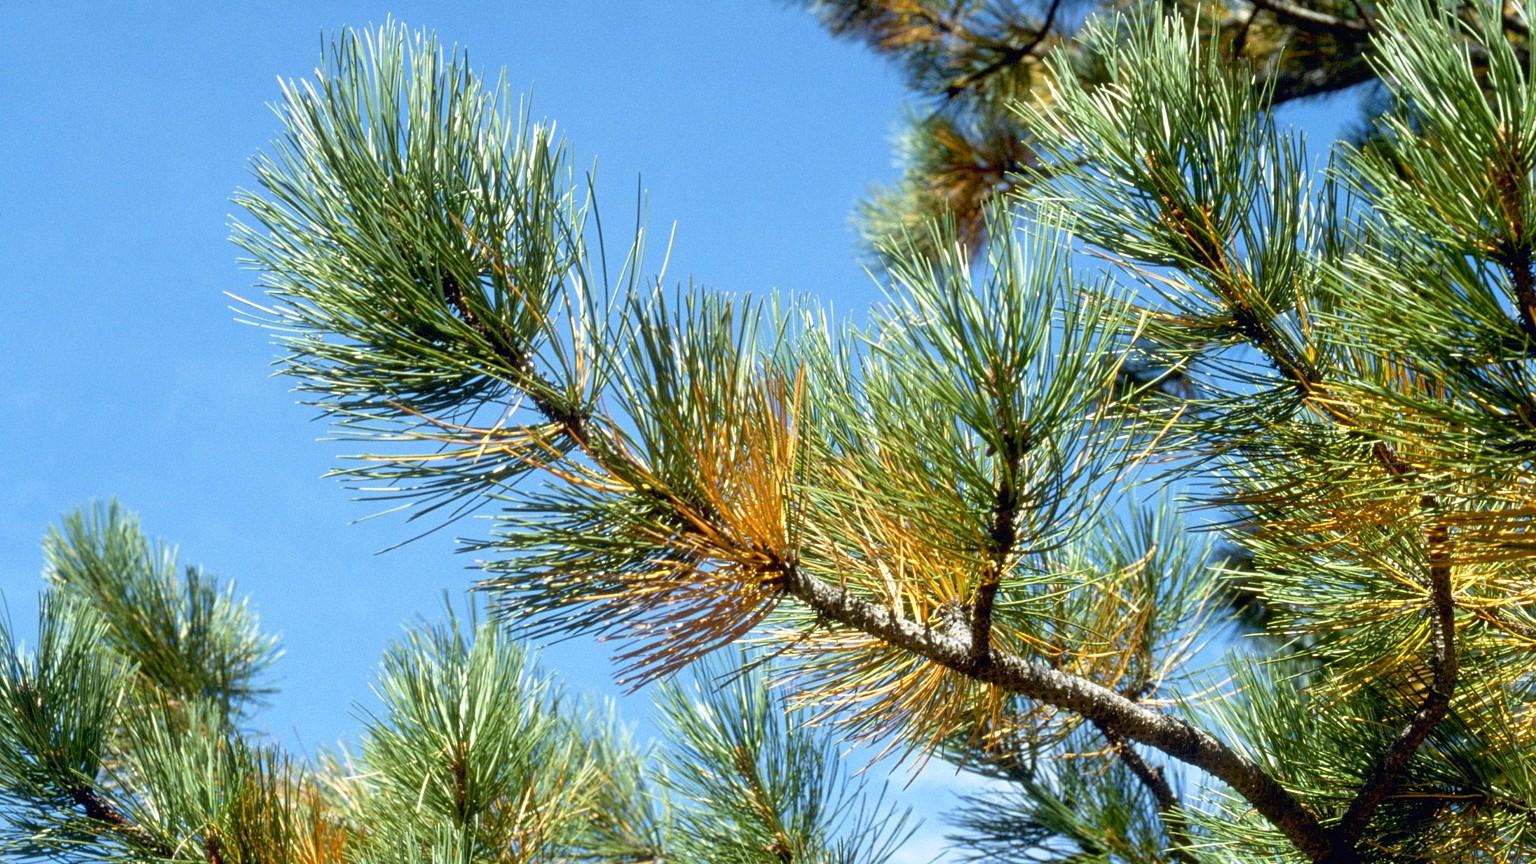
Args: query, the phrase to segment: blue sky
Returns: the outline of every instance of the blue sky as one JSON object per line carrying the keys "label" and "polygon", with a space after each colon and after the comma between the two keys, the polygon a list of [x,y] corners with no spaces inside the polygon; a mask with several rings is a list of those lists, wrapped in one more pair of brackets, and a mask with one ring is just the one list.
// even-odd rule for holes
{"label": "blue sky", "polygon": [[[396,517],[349,525],[372,511],[322,475],[343,446],[315,441],[326,431],[268,369],[275,352],[262,332],[235,324],[225,292],[253,297],[252,279],[227,241],[231,191],[247,182],[246,160],[275,134],[276,78],[307,76],[317,61],[323,33],[380,23],[389,15],[468,48],[473,63],[534,91],[533,114],[557,120],[582,165],[596,158],[604,209],[628,218],[641,177],[653,231],[678,228],[669,273],[737,292],[811,292],[845,310],[863,310],[878,294],[860,267],[849,212],[869,184],[893,176],[890,141],[904,95],[894,71],[856,46],[830,40],[807,15],[769,0],[472,3],[471,4],[294,3],[8,4],[0,81],[0,238],[5,266],[0,302],[0,590],[19,624],[33,617],[43,530],[66,509],[111,495],[140,513],[149,532],[180,544],[185,559],[237,580],[288,649],[275,681],[281,689],[258,720],[283,742],[303,750],[350,737],[381,650],[417,613],[436,614],[445,591],[458,597],[474,576],[453,552],[453,535],[476,533],[470,521],[383,556],[373,554],[413,530]],[[616,695],[604,649],[577,640],[546,649],[543,660],[575,687]],[[931,772],[903,795],[929,817],[907,860],[927,860],[942,826],[933,812],[948,803]],[[642,721],[647,697],[623,700],[625,714]]]}

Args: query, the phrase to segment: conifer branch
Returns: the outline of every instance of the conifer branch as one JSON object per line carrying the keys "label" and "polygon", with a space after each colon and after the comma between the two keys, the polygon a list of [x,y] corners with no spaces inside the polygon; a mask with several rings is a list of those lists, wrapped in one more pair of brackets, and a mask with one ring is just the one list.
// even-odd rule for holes
{"label": "conifer branch", "polygon": [[973,661],[979,667],[987,662],[989,655],[994,604],[1009,557],[1017,541],[1017,525],[1019,498],[1017,478],[1022,460],[1029,447],[1028,430],[1008,431],[1003,436],[997,485],[992,511],[993,523],[990,530],[991,554],[973,601],[971,628],[971,648]]}
{"label": "conifer branch", "polygon": [[[1184,720],[1148,709],[1091,681],[988,646],[979,658],[975,650],[978,633],[985,646],[987,630],[975,626],[967,633],[933,629],[829,585],[789,561],[776,561],[772,584],[802,602],[823,619],[846,625],[976,680],[1081,715],[1109,732],[1153,747],[1209,773],[1230,785],[1302,850],[1320,861],[1329,849],[1328,836],[1313,813],[1256,763]],[[550,421],[572,423],[571,436],[603,470],[622,476],[632,472],[619,448],[592,434],[585,417],[576,416],[554,402],[535,403]],[[1006,535],[1014,532],[1017,501],[1011,493],[1000,495],[996,523]],[[1019,436],[1013,453],[1004,455],[1015,466],[1025,451],[1025,440]],[[543,389],[549,384],[529,369],[530,384]],[[985,620],[977,613],[974,621],[990,621],[990,602]],[[661,495],[659,503],[674,505],[671,499]]]}
{"label": "conifer branch", "polygon": [[995,60],[987,65],[964,76],[947,87],[945,91],[946,98],[953,99],[986,79],[1034,54],[1046,40],[1054,26],[1055,20],[1063,0],[1052,0],[1043,22],[1030,40],[1022,44],[1005,46]]}
{"label": "conifer branch", "polygon": [[1363,35],[1370,32],[1370,25],[1366,21],[1344,18],[1292,3],[1287,0],[1252,0],[1254,6],[1268,11],[1281,21],[1301,29],[1337,32],[1342,31],[1350,34]]}
{"label": "conifer branch", "polygon": [[1528,351],[1536,354],[1536,267],[1526,233],[1523,194],[1528,172],[1519,139],[1501,125],[1497,131],[1500,157],[1492,169],[1493,184],[1507,229],[1506,236],[1497,259],[1508,275],[1514,290],[1519,325],[1532,344]]}
{"label": "conifer branch", "polygon": [[[1330,848],[1328,836],[1316,818],[1299,800],[1251,760],[1184,720],[1151,710],[1089,680],[989,647],[980,662],[976,659],[974,642],[950,631],[937,631],[827,584],[790,562],[775,562],[774,585],[804,603],[821,618],[853,628],[979,681],[1081,715],[1114,734],[1152,746],[1179,760],[1206,771],[1235,789],[1300,849],[1320,861]],[[575,418],[576,431],[587,453],[605,470],[623,472],[623,466],[603,463],[619,457],[617,448],[598,444],[599,437],[591,435],[582,418]],[[663,496],[659,502],[673,503]]]}
{"label": "conifer branch", "polygon": [[1514,289],[1520,327],[1532,345],[1530,351],[1536,354],[1536,264],[1529,248],[1522,244],[1512,249],[1500,258],[1500,262],[1507,271]]}
{"label": "conifer branch", "polygon": [[[1327,860],[1331,864],[1343,864],[1355,860],[1355,847],[1381,800],[1394,789],[1413,755],[1447,713],[1456,682],[1458,661],[1455,652],[1455,606],[1452,582],[1449,531],[1443,524],[1436,524],[1426,532],[1429,595],[1427,611],[1431,622],[1432,666],[1432,685],[1415,714],[1377,759],[1376,765],[1356,794],[1341,821],[1331,832],[1336,850]],[[1377,440],[1371,452],[1390,476],[1403,479],[1411,478],[1415,472],[1390,443]],[[1352,414],[1344,408],[1329,405],[1322,413],[1343,425],[1359,428]],[[1295,380],[1311,394],[1323,394],[1327,389],[1320,377]],[[1293,359],[1283,354],[1269,356],[1279,369],[1290,370],[1288,377],[1298,374]],[[1254,344],[1267,354],[1266,346],[1281,345],[1266,325],[1259,333],[1270,333],[1262,341],[1254,340]],[[1421,512],[1430,512],[1438,505],[1435,496],[1425,494],[1420,501]]]}
{"label": "conifer branch", "polygon": [[1180,718],[1153,711],[1090,681],[994,648],[982,669],[974,671],[969,643],[925,627],[795,568],[786,578],[786,591],[826,619],[861,631],[976,680],[1081,715],[1110,732],[1147,745],[1201,769],[1231,786],[1295,845],[1314,860],[1325,861],[1333,848],[1329,837],[1316,818],[1292,793],[1248,758]]}
{"label": "conifer branch", "polygon": [[[1184,720],[1151,710],[1088,680],[986,645],[989,627],[973,626],[969,631],[935,630],[827,584],[790,562],[777,562],[772,584],[804,603],[821,618],[848,626],[978,681],[1081,715],[1109,733],[1142,743],[1210,773],[1236,790],[1300,849],[1321,862],[1330,849],[1329,837],[1314,815],[1299,800],[1251,760]],[[570,435],[602,469],[621,476],[632,472],[626,456],[602,436],[593,434],[585,419],[550,401],[534,404],[551,422],[571,423]],[[995,523],[1004,536],[1016,530],[1017,501],[1011,494],[1000,494]],[[977,603],[972,625],[990,621],[991,604]],[[530,385],[555,393],[535,370],[528,370]],[[1019,438],[1014,453],[1004,455],[1015,463],[1024,455],[1024,440]],[[670,506],[676,503],[657,491],[658,502]],[[977,638],[985,648],[985,654],[977,655]]]}
{"label": "conifer branch", "polygon": [[1196,864],[1196,860],[1185,847],[1183,841],[1173,833],[1185,825],[1182,803],[1171,787],[1161,767],[1150,764],[1122,737],[1095,721],[1095,726],[1110,744],[1117,757],[1152,795],[1158,806],[1159,816],[1167,827],[1170,841],[1169,854],[1182,864]]}
{"label": "conifer branch", "polygon": [[160,858],[169,858],[172,854],[171,848],[162,842],[144,827],[133,822],[118,808],[99,794],[92,786],[81,784],[69,789],[68,793],[72,802],[83,809],[87,818],[107,826],[110,830],[124,838],[129,844]]}

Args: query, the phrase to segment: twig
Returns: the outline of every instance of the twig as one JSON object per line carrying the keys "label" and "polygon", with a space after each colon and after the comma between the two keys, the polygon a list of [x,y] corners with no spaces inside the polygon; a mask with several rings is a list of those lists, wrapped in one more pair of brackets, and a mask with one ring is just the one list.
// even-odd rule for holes
{"label": "twig", "polygon": [[1185,864],[1196,864],[1196,859],[1190,854],[1174,831],[1184,826],[1186,821],[1182,812],[1182,804],[1167,780],[1160,766],[1149,765],[1125,739],[1096,722],[1095,726],[1110,744],[1117,756],[1132,774],[1148,789],[1157,803],[1160,817],[1174,830],[1168,830],[1170,845],[1168,853]]}
{"label": "twig", "polygon": [[992,511],[993,521],[989,534],[991,543],[990,560],[985,568],[974,597],[971,619],[971,649],[973,662],[979,667],[988,661],[990,646],[990,637],[995,599],[1007,562],[1017,540],[1018,494],[1017,475],[1023,458],[1029,448],[1028,430],[1009,431],[1004,434],[998,459],[999,467]]}
{"label": "twig", "polygon": [[145,828],[132,822],[121,810],[99,795],[91,786],[81,785],[68,790],[71,800],[78,806],[83,808],[87,817],[106,826],[126,839],[130,844],[161,858],[169,858],[173,851]]}
{"label": "twig", "polygon": [[1371,27],[1366,22],[1337,16],[1294,4],[1286,0],[1251,0],[1254,6],[1270,12],[1283,21],[1299,28],[1311,30],[1342,31],[1360,35],[1369,34]]}
{"label": "twig", "polygon": [[1007,46],[1002,50],[998,58],[984,67],[968,74],[946,87],[945,97],[952,100],[977,83],[1033,54],[1049,35],[1060,7],[1062,0],[1052,0],[1044,21],[1032,39],[1023,45]]}

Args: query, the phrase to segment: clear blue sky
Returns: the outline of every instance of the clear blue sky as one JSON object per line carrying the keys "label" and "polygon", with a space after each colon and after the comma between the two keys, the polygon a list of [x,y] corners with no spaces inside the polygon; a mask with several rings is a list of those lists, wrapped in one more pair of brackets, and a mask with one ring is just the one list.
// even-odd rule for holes
{"label": "clear blue sky", "polygon": [[[322,475],[341,447],[315,441],[325,431],[268,370],[274,351],[263,333],[234,323],[224,292],[254,296],[227,238],[232,189],[247,182],[246,160],[273,136],[277,76],[303,77],[314,68],[323,34],[395,18],[467,47],[474,63],[535,91],[534,114],[556,120],[574,145],[578,165],[596,157],[607,212],[628,215],[637,177],[644,177],[653,229],[678,226],[670,273],[732,291],[761,293],[777,288],[813,293],[846,310],[863,310],[878,295],[859,265],[849,214],[861,191],[892,174],[890,138],[904,93],[893,71],[855,45],[833,41],[805,14],[769,0],[478,3],[7,3],[0,68],[0,363],[0,590],[22,629],[33,615],[43,531],[62,511],[111,495],[140,513],[149,532],[180,544],[185,558],[236,580],[287,646],[275,683],[282,687],[259,722],[288,745],[306,748],[351,737],[381,648],[417,613],[435,614],[445,589],[458,597],[474,576],[453,552],[453,535],[477,532],[471,521],[386,555],[372,554],[412,530],[395,517],[349,525],[371,511]],[[603,649],[575,641],[544,651],[545,662],[575,687],[616,694]],[[934,811],[948,803],[927,777],[904,795],[929,818],[906,860],[927,860],[943,827]],[[624,700],[625,714],[641,721],[647,697]]]}

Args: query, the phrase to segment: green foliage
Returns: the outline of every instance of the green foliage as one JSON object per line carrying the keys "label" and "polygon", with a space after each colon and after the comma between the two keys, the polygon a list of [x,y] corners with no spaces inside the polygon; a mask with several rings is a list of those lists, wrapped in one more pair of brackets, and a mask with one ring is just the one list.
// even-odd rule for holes
{"label": "green foliage", "polygon": [[[737,798],[696,796],[698,774],[673,782],[696,755],[751,752],[753,759],[717,761],[711,780],[733,791],[750,787],[772,770],[773,805],[791,827],[798,861],[851,861],[882,854],[901,837],[904,818],[844,779],[832,740],[799,725],[759,673],[686,704],[674,689],[664,697],[675,725],[665,758],[636,746],[611,711],[571,698],[500,626],[448,611],[444,622],[413,627],[386,651],[375,688],[382,707],[367,716],[359,755],[299,759],[239,728],[249,703],[229,704],[227,690],[188,691],[186,670],[165,658],[196,659],[210,680],[227,681],[248,664],[241,652],[181,653],[166,628],[205,619],[273,652],[277,642],[256,630],[254,615],[226,588],[211,594],[179,590],[169,552],[145,539],[135,518],[114,504],[73,513],[45,540],[50,585],[40,603],[37,648],[19,645],[8,623],[0,635],[0,852],[6,859],[221,864],[478,864],[482,862],[587,862],[601,864],[724,859],[736,839],[711,828],[741,814]],[[745,724],[715,722],[740,704],[754,706]],[[209,595],[240,613],[204,616]],[[116,629],[130,619],[132,640]],[[211,646],[229,643],[205,632]]]}
{"label": "green foliage", "polygon": [[[966,199],[963,213],[880,232],[886,299],[863,328],[834,322],[810,299],[758,302],[645,278],[640,229],[610,273],[601,225],[552,134],[518,114],[455,53],[395,25],[338,39],[316,81],[285,85],[281,138],[254,165],[258,188],[238,196],[253,223],[235,230],[272,301],[252,316],[277,331],[304,396],[369,451],[341,473],[370,493],[430,512],[494,511],[491,535],[478,541],[495,620],[420,627],[388,651],[361,755],[308,766],[248,738],[238,726],[276,649],[227,587],[176,566],[115,509],[72,520],[48,542],[52,587],[36,652],[21,652],[6,632],[1,806],[18,853],[138,860],[273,861],[861,861],[889,855],[905,825],[847,780],[811,719],[920,758],[937,754],[1012,786],[963,810],[956,844],[974,855],[1069,861],[1522,861],[1533,849],[1532,551],[1536,254],[1536,99],[1521,10],[1412,0],[1349,8],[1265,0],[1235,33],[1222,3],[1091,18],[1054,2],[1026,27],[1009,4],[819,3],[833,27],[910,56],[912,81],[966,101],[926,129],[934,173],[963,160],[977,129],[1028,152],[1029,199],[989,208],[990,175],[921,204]],[[618,640],[623,674],[642,684],[747,636],[773,646],[783,688],[770,692],[752,657],[661,690],[671,746],[640,751],[606,714],[574,701],[534,668],[503,624],[544,636],[583,632]],[[1393,97],[1375,135],[1318,168],[1269,110],[1309,86],[1275,52],[1298,36],[1297,47],[1339,60],[1329,80],[1365,80],[1363,44]],[[1233,574],[1170,506],[1138,508],[1135,480],[1177,485],[1248,562]],[[1264,612],[1255,623],[1223,595],[1238,582]],[[1257,625],[1265,638],[1228,645],[1227,635]]]}
{"label": "green foliage", "polygon": [[92,789],[102,766],[113,721],[130,694],[133,666],[123,658],[99,649],[109,630],[100,616],[60,595],[48,593],[40,600],[37,649],[27,655],[18,651],[9,621],[0,632],[0,644],[6,648],[0,687],[4,710],[0,712],[0,767],[0,804],[14,831],[0,846],[7,854],[30,855],[71,848],[89,837],[90,813],[83,820],[77,811],[79,792]]}
{"label": "green foliage", "polygon": [[[288,84],[278,111],[287,133],[252,164],[265,196],[241,191],[235,198],[258,226],[236,225],[234,238],[249,252],[277,306],[254,313],[279,322],[289,351],[285,365],[347,434],[395,442],[454,443],[468,405],[508,405],[523,393],[531,403],[580,414],[600,370],[587,365],[588,332],[557,329],[562,311],[591,326],[602,311],[586,288],[584,249],[576,241],[586,212],[566,177],[563,147],[550,130],[511,114],[505,87],[485,88],[460,54],[449,55],[432,39],[392,25],[370,34],[347,33],[327,50],[318,81]],[[493,489],[562,443],[551,420],[467,451],[446,446],[432,457],[400,462],[371,460],[344,473],[366,480],[404,486],[389,493],[440,505]],[[540,374],[545,362],[559,370],[558,379]],[[579,280],[570,293],[559,291],[568,276]]]}
{"label": "green foliage", "polygon": [[[1101,862],[1117,864],[1158,864],[1165,861],[1169,839],[1157,815],[1158,805],[1144,786],[1089,733],[1079,733],[1064,743],[1062,752],[1023,753],[1005,789],[967,796],[953,819],[954,832],[948,838],[967,861],[1024,860],[1047,862]],[[1060,755],[1098,751],[1063,761]]]}
{"label": "green foliage", "polygon": [[[972,851],[1121,860],[1384,860],[1459,847],[1506,858],[1525,843],[1518,764],[1530,745],[1528,534],[1532,405],[1526,374],[1536,330],[1530,184],[1536,156],[1521,11],[1481,12],[1411,0],[1376,7],[1272,2],[1247,9],[1239,31],[1222,3],[1090,18],[1054,2],[1031,24],[1011,4],[817,3],[832,27],[907,58],[912,83],[959,101],[920,124],[918,178],[974,163],[967,181],[921,189],[878,234],[888,298],[865,329],[836,324],[811,300],[766,303],[645,281],[638,231],[615,279],[602,266],[604,238],[543,127],[503,119],[504,103],[431,43],[395,27],[343,39],[318,83],[286,88],[285,137],[256,166],[261,190],[240,196],[257,225],[236,230],[277,305],[256,313],[291,349],[282,366],[344,430],[373,444],[352,476],[374,491],[467,509],[489,501],[497,529],[478,542],[498,616],[541,635],[586,632],[618,640],[631,681],[658,679],[749,633],[783,648],[794,703],[850,733],[921,754],[938,752],[1016,785],[1009,808],[962,817]],[[706,711],[669,690],[669,715],[687,744],[662,783],[707,806],[676,811],[677,836],[650,814],[612,836],[697,839],[711,814],[743,855],[837,856],[798,821],[832,799],[787,727],[780,752],[763,746],[766,696],[750,688]],[[1300,139],[1272,119],[1273,101],[1369,78],[1362,51],[1370,34],[1392,112],[1369,142],[1314,170]],[[1214,646],[1249,620],[1222,597],[1232,583],[1168,508],[1131,509],[1128,481],[1179,482],[1242,551],[1265,639],[1223,661]],[[427,803],[465,786],[425,773],[401,784]],[[1018,169],[1032,192],[1012,210],[984,203]],[[1168,757],[1211,774],[1177,795]],[[412,823],[399,832],[452,845],[451,829]],[[910,213],[959,202],[957,216],[912,222]],[[1073,251],[1098,255],[1095,275]]]}
{"label": "green foliage", "polygon": [[369,719],[354,788],[357,824],[366,826],[366,844],[384,852],[410,845],[412,837],[451,842],[455,861],[555,859],[587,827],[604,781],[603,767],[593,760],[580,724],[548,678],[534,670],[522,649],[490,624],[469,624],[470,634],[451,615],[447,625],[417,629],[386,650],[377,687],[385,714]]}
{"label": "green foliage", "polygon": [[693,805],[680,811],[675,852],[681,859],[739,864],[779,864],[786,861],[833,864],[886,860],[909,834],[907,813],[890,814],[880,800],[869,800],[862,782],[852,782],[839,768],[836,742],[808,727],[809,717],[790,708],[781,692],[770,691],[762,659],[742,654],[734,664],[709,660],[695,664],[691,687],[673,680],[664,685],[658,698],[664,727],[676,746],[666,754],[664,781],[673,794]]}
{"label": "green foliage", "polygon": [[[1014,114],[1019,103],[1050,109],[1053,89],[1069,81],[1091,89],[1106,83],[1106,61],[1088,23],[1137,6],[1124,0],[1077,2],[1039,0],[795,0],[835,36],[858,42],[897,67],[913,98],[896,148],[904,173],[896,183],[873,190],[860,211],[860,226],[876,251],[883,241],[948,213],[960,221],[963,236],[978,244],[988,235],[984,213],[997,197],[1032,197],[1037,178],[1071,166],[1040,150],[1032,128]],[[1203,34],[1202,43],[1228,65],[1250,67],[1279,104],[1355,89],[1367,123],[1382,103],[1379,85],[1356,87],[1377,78],[1379,71],[1368,61],[1369,40],[1390,29],[1385,20],[1393,4],[1362,0],[1182,0],[1160,4],[1164,11],[1176,11]],[[1523,19],[1506,4],[1465,4],[1467,10],[1505,5],[1500,37],[1524,53],[1530,40]]]}
{"label": "green foliage", "polygon": [[233,583],[220,584],[219,580],[190,565],[179,577],[175,550],[153,544],[141,532],[137,521],[114,502],[72,514],[44,540],[45,578],[63,594],[82,598],[102,620],[107,629],[105,644],[134,663],[147,688],[175,700],[212,702],[228,717],[238,717],[268,691],[260,682],[260,676],[279,656],[276,638],[260,633],[255,615],[235,594]]}

